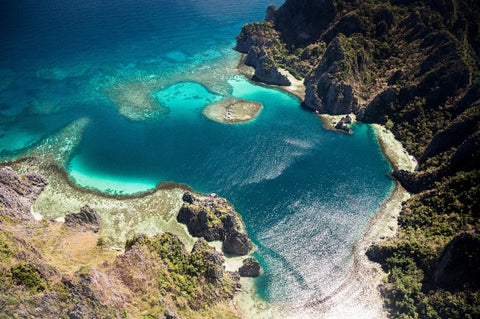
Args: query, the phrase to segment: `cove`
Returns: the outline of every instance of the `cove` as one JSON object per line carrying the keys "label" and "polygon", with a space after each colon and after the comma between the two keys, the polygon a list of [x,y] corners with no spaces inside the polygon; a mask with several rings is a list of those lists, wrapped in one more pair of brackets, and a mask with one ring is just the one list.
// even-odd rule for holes
{"label": "cove", "polygon": [[[218,124],[202,116],[201,108],[220,97],[209,92],[199,84],[182,82],[166,88],[153,95],[169,108],[168,116],[155,121],[136,123],[109,115],[93,118],[86,130],[81,144],[68,166],[69,173],[81,186],[102,189],[102,177],[109,181],[110,192],[128,193],[128,183],[122,184],[123,179],[146,181],[130,191],[142,191],[154,187],[156,182],[171,181],[188,184],[195,190],[206,193],[214,192],[229,199],[243,216],[248,232],[259,248],[256,255],[261,261],[266,273],[257,280],[260,295],[270,301],[279,303],[306,300],[332,291],[340,282],[351,261],[351,247],[362,232],[369,219],[379,207],[380,202],[389,194],[393,185],[387,174],[390,168],[381,153],[370,126],[356,123],[353,136],[324,130],[315,114],[302,110],[296,98],[278,90],[255,85],[239,75],[229,80],[233,96],[260,102],[265,106],[255,121],[238,125]],[[99,176],[90,180],[77,179],[78,175]]]}
{"label": "cove", "polygon": [[[233,71],[240,56],[231,49],[243,23],[262,20],[269,1],[250,1],[248,6],[235,0],[216,2],[216,11],[211,11],[211,1],[151,1],[132,2],[124,0],[113,3],[90,0],[81,2],[65,1],[62,5],[50,0],[30,3],[1,3],[2,12],[16,12],[5,19],[0,52],[0,154],[10,159],[79,118],[89,119],[80,141],[63,168],[78,185],[114,194],[131,194],[150,190],[163,181],[189,184],[196,191],[207,193],[215,192],[231,201],[242,215],[249,233],[258,248],[256,254],[266,273],[255,281],[259,296],[274,304],[298,303],[327,295],[340,285],[352,260],[352,247],[379,206],[392,190],[393,182],[387,175],[391,168],[381,153],[371,127],[359,123],[353,127],[355,134],[349,135],[324,130],[315,115],[302,109],[298,99],[282,91],[253,84]],[[211,121],[202,115],[202,107],[230,96],[262,103],[263,109],[255,120],[247,123],[228,125]],[[139,105],[148,110],[161,110],[153,117],[128,117],[129,111]]]}

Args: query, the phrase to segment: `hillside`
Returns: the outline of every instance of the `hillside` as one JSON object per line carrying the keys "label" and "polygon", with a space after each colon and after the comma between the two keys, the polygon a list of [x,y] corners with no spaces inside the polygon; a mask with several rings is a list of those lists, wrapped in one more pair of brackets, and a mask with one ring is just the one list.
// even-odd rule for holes
{"label": "hillside", "polygon": [[[18,174],[9,167],[1,167],[0,172],[0,281],[0,318],[219,318],[238,318],[233,303],[233,296],[240,288],[240,272],[230,272],[225,270],[223,253],[217,251],[201,237],[189,252],[178,236],[168,232],[154,236],[137,235],[126,242],[124,249],[112,249],[104,238],[97,234],[102,223],[98,212],[86,205],[77,212],[66,214],[64,223],[46,218],[36,221],[31,213],[32,204],[48,183],[47,179],[37,173]],[[210,199],[220,203],[216,206],[210,205],[210,212],[228,205],[230,219],[240,220],[237,214],[226,200],[217,197]],[[239,236],[246,241],[251,240],[236,227],[234,241]],[[258,276],[254,273],[246,275]]]}
{"label": "hillside", "polygon": [[381,263],[389,278],[381,289],[392,318],[472,318],[480,316],[480,285],[477,272],[480,267],[479,179],[480,147],[480,81],[480,3],[472,0],[418,1],[413,0],[369,1],[311,1],[287,0],[281,8],[268,7],[265,21],[245,25],[237,38],[237,50],[246,54],[245,64],[255,67],[254,80],[277,85],[289,85],[288,80],[278,69],[285,69],[298,78],[304,78],[306,89],[304,104],[306,108],[329,114],[355,114],[360,122],[384,124],[419,162],[416,172],[396,171],[392,174],[408,190],[415,195],[403,205],[399,221],[398,235],[370,248],[368,256]]}

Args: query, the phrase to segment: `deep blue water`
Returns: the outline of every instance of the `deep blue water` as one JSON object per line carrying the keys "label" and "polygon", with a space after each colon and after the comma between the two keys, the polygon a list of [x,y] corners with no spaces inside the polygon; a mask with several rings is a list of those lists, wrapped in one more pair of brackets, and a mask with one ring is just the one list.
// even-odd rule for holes
{"label": "deep blue water", "polygon": [[[173,1],[73,1],[46,0],[41,1],[0,1],[0,10],[0,154],[8,156],[34,144],[79,118],[86,117],[90,120],[79,145],[69,160],[66,168],[72,178],[80,185],[118,193],[131,193],[151,188],[161,181],[185,182],[199,192],[214,192],[229,199],[242,215],[250,235],[259,248],[256,255],[265,269],[265,275],[257,280],[260,295],[269,301],[277,303],[306,300],[324,295],[338,286],[351,259],[351,246],[394,185],[387,175],[390,168],[380,152],[371,127],[357,123],[354,135],[325,131],[316,115],[302,109],[297,99],[283,92],[254,85],[241,76],[235,76],[229,65],[239,57],[233,50],[234,39],[244,23],[263,19],[266,8],[272,1],[252,0],[247,3],[232,0],[214,1],[193,0]],[[261,102],[265,108],[253,122],[235,125],[222,125],[202,116],[202,107],[230,95]],[[151,107],[155,116],[134,120],[126,116],[138,100]],[[127,113],[119,113],[119,106],[123,106]],[[278,7],[282,1],[273,1]]]}

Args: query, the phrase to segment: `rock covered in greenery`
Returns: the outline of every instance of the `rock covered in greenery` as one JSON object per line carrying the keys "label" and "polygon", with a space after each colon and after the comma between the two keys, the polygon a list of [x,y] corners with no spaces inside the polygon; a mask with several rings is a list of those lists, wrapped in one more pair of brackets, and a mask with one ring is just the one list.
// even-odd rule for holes
{"label": "rock covered in greenery", "polygon": [[238,270],[241,277],[257,277],[260,275],[261,269],[259,262],[254,258],[253,257],[249,257],[245,259],[244,258],[242,265]]}
{"label": "rock covered in greenery", "polygon": [[94,232],[98,232],[100,228],[100,217],[97,211],[87,205],[83,206],[78,213],[70,213],[65,216],[65,226],[70,227],[75,227],[80,228],[84,230],[90,230]]}
{"label": "rock covered in greenery", "polygon": [[474,260],[480,244],[465,234],[478,234],[479,230],[480,122],[480,2],[471,0],[422,1],[396,0],[384,1],[288,0],[279,9],[270,7],[264,22],[245,25],[237,39],[237,50],[248,54],[255,63],[258,52],[266,52],[274,65],[283,67],[296,76],[304,79],[306,90],[304,105],[308,108],[332,114],[355,113],[360,121],[385,125],[412,155],[419,159],[416,172],[398,171],[392,173],[408,191],[415,193],[404,205],[400,216],[398,236],[372,247],[368,252],[369,256],[380,263],[388,273],[388,281],[382,289],[390,316],[394,318],[480,318],[480,291],[477,284],[464,280],[468,273],[461,266],[469,255]]}
{"label": "rock covered in greenery", "polygon": [[247,255],[253,247],[253,245],[244,228],[243,222],[238,214],[227,200],[216,195],[212,194],[204,198],[196,198],[189,191],[183,194],[183,204],[177,216],[177,220],[182,223],[186,224],[191,235],[198,237],[202,237],[209,241],[219,240],[223,241],[223,248],[226,253],[230,253],[238,255]]}
{"label": "rock covered in greenery", "polygon": [[30,212],[30,208],[34,201],[43,190],[48,183],[46,179],[42,175],[33,172],[29,172],[23,175],[18,175],[11,167],[4,167],[0,169],[0,204],[3,214],[9,218],[15,220],[33,221],[33,217]]}

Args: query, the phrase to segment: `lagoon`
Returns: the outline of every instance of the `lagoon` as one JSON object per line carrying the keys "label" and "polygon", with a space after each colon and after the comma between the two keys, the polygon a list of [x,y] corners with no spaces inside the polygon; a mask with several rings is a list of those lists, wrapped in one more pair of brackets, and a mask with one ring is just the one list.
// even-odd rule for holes
{"label": "lagoon", "polygon": [[[254,0],[247,3],[235,1],[161,1],[125,1],[108,2],[89,0],[80,2],[47,0],[22,2],[6,1],[0,5],[3,12],[0,55],[0,153],[3,159],[12,159],[79,118],[89,119],[79,143],[69,155],[63,168],[71,179],[80,186],[115,194],[131,194],[148,191],[163,181],[189,184],[197,192],[216,193],[232,202],[244,219],[248,232],[258,249],[255,253],[266,273],[255,281],[259,297],[272,304],[304,303],[327,296],[341,285],[352,262],[352,246],[394,186],[388,174],[391,168],[382,154],[371,126],[355,123],[353,136],[325,130],[316,115],[301,108],[297,98],[282,91],[253,84],[235,71],[240,55],[232,50],[235,38],[244,23],[261,20],[270,1]],[[205,106],[231,96],[261,103],[264,108],[252,122],[231,125],[214,122],[201,113]],[[278,7],[282,1],[273,1]]]}

